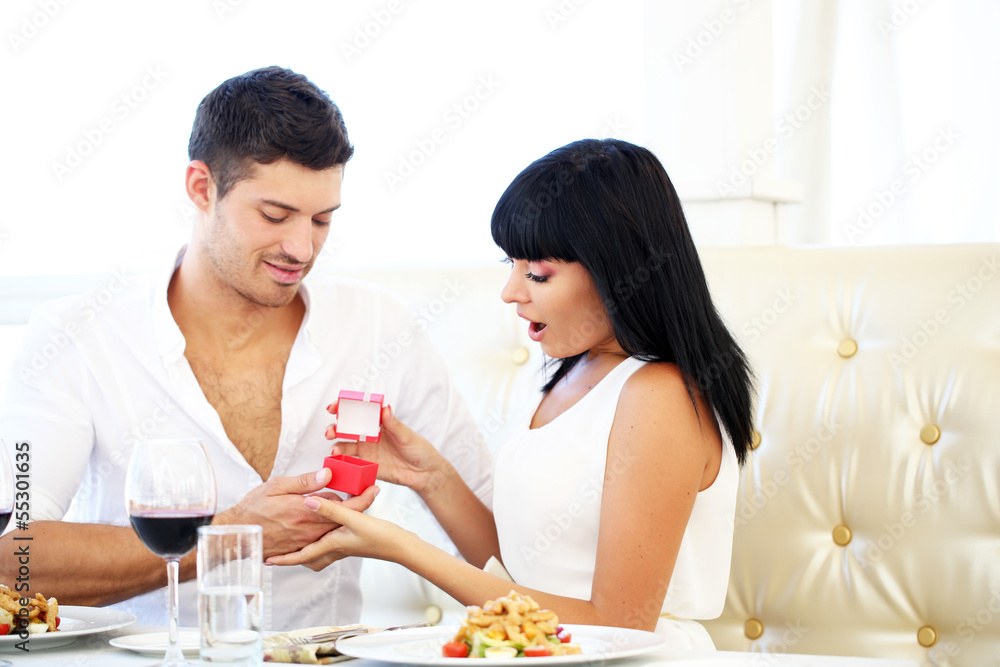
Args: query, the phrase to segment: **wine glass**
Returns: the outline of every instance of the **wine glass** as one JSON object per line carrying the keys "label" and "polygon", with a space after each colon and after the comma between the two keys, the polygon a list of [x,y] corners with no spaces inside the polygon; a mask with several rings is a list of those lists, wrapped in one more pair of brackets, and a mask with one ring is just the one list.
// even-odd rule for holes
{"label": "wine glass", "polygon": [[14,489],[14,478],[9,458],[4,443],[0,439],[0,534],[4,531],[13,513],[15,496]]}
{"label": "wine glass", "polygon": [[197,664],[187,662],[178,643],[178,594],[179,560],[196,546],[199,526],[209,524],[216,510],[216,486],[213,472],[203,445],[198,439],[162,439],[139,441],[133,452],[126,476],[125,499],[130,521],[138,536],[149,549],[166,560],[168,580],[169,645],[161,667],[175,667]]}

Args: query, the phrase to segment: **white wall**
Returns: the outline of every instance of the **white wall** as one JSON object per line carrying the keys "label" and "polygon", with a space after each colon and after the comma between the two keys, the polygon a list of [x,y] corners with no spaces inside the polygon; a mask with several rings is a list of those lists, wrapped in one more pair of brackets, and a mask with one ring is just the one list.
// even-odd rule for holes
{"label": "white wall", "polygon": [[[346,173],[344,201],[320,267],[410,263],[488,262],[500,258],[488,235],[489,212],[508,181],[526,164],[554,147],[585,136],[615,136],[647,145],[662,158],[684,201],[696,238],[703,245],[854,242],[842,232],[859,205],[872,203],[909,155],[926,147],[936,128],[955,122],[962,140],[864,239],[865,243],[982,241],[1000,238],[996,116],[1000,111],[994,79],[1000,51],[986,36],[1000,21],[1000,8],[987,0],[890,0],[884,3],[783,0],[511,0],[502,4],[456,0],[367,0],[341,3],[316,0],[180,0],[155,4],[122,0],[6,0],[0,7],[0,64],[7,75],[0,115],[5,131],[0,174],[0,276],[144,271],[163,265],[188,236],[193,211],[182,189],[188,133],[198,100],[223,79],[259,66],[277,64],[300,70],[328,91],[342,108],[357,152]],[[808,118],[789,133],[788,117],[804,110]],[[813,109],[811,90],[828,91]]]}
{"label": "white wall", "polygon": [[224,79],[260,66],[277,64],[301,71],[329,93],[343,111],[357,154],[347,167],[342,210],[338,211],[324,262],[339,265],[493,261],[502,258],[489,236],[489,217],[496,199],[519,169],[555,147],[585,136],[616,136],[638,142],[644,139],[642,1],[510,0],[501,5],[454,0],[369,0],[362,2],[231,0],[186,0],[152,3],[123,0],[5,0],[0,8],[0,57],[6,77],[2,122],[6,129],[0,173],[4,201],[0,225],[0,275],[109,272],[114,269],[143,270],[168,262],[188,234],[193,210],[182,189],[187,140],[198,100]]}
{"label": "white wall", "polygon": [[770,0],[711,0],[695,3],[646,1],[644,18],[645,100],[648,120],[646,143],[662,159],[682,199],[689,223],[698,245],[768,245],[785,242],[781,224],[784,202],[800,202],[803,195],[797,183],[776,178],[775,167],[778,138],[773,110],[772,5]]}

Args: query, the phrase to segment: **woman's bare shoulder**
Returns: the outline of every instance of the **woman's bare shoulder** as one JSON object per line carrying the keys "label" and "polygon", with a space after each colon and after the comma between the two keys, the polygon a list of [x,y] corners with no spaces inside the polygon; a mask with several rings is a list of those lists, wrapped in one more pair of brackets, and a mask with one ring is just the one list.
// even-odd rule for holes
{"label": "woman's bare shoulder", "polygon": [[678,397],[686,397],[690,402],[690,395],[682,372],[675,364],[666,362],[648,362],[634,372],[628,379],[623,388],[623,396],[627,394],[631,400],[643,400],[644,396],[653,397],[660,399],[671,396]]}
{"label": "woman's bare shoulder", "polygon": [[675,364],[666,362],[651,362],[645,364],[633,373],[626,382],[621,393],[618,408],[619,414],[625,417],[647,419],[654,416],[669,421],[675,429],[687,426],[701,431],[704,416],[709,415],[708,423],[712,425],[711,431],[715,431],[715,420],[697,387],[692,383],[685,382],[685,375]]}

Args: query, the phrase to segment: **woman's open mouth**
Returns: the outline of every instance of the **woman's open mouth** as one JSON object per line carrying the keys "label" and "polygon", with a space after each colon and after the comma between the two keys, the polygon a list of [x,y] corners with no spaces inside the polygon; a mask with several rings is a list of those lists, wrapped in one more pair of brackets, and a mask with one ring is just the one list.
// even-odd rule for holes
{"label": "woman's open mouth", "polygon": [[544,323],[531,321],[528,328],[529,337],[535,342],[539,342],[547,325]]}

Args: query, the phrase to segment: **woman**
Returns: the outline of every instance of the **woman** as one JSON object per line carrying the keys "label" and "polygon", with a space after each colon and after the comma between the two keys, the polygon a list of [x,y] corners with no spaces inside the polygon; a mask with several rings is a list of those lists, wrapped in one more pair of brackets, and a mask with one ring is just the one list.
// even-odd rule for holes
{"label": "woman", "polygon": [[493,518],[431,445],[384,410],[381,443],[338,444],[333,451],[379,461],[379,478],[411,487],[429,504],[467,561],[456,559],[397,526],[315,497],[305,504],[344,526],[296,553],[270,559],[271,564],[312,563],[315,567],[349,554],[392,560],[426,578],[465,604],[480,604],[508,593],[511,583],[478,569],[493,555],[499,556],[521,593],[527,593],[566,622],[641,628],[666,633],[674,648],[714,648],[706,631],[691,618],[715,618],[722,611],[728,582],[738,471],[747,454],[751,436],[751,379],[747,361],[716,312],[675,191],[659,161],[648,150],[618,140],[583,140],[564,146],[531,164],[512,181],[495,208],[491,226],[494,240],[506,253],[513,270],[500,296],[528,321],[528,334],[555,363],[529,423],[497,454]]}

